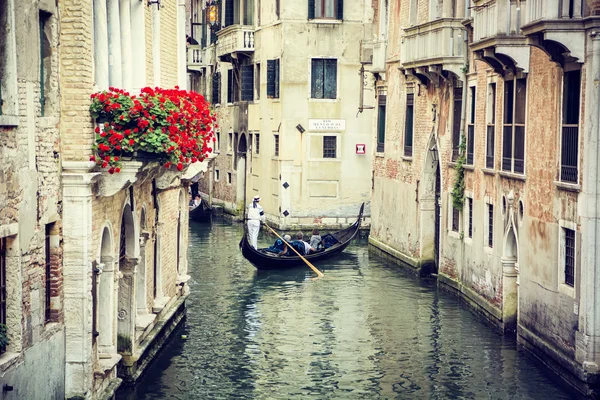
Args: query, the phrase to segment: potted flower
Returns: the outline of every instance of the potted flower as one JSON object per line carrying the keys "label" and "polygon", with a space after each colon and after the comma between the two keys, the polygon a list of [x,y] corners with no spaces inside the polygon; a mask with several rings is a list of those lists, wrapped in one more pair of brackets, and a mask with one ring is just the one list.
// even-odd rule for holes
{"label": "potted flower", "polygon": [[109,173],[119,172],[122,159],[135,158],[142,161],[156,161],[168,168],[173,165],[182,170],[184,164],[203,161],[212,150],[211,143],[214,139],[215,116],[211,114],[208,102],[198,93],[179,89],[143,88],[139,96],[131,95],[123,90],[112,87],[107,91],[92,94],[91,99],[90,112],[99,124],[95,129],[96,139],[94,146],[94,155],[90,158],[103,168],[108,168]]}

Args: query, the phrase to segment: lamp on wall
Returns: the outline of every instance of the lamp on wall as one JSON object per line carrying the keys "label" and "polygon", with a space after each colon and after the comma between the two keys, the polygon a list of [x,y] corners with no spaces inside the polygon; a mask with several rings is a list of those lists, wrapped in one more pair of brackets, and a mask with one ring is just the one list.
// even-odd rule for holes
{"label": "lamp on wall", "polygon": [[434,165],[438,162],[439,158],[437,147],[436,145],[433,145],[429,150],[431,154],[432,160]]}
{"label": "lamp on wall", "polygon": [[148,7],[152,5],[156,4],[158,9],[160,9],[161,1],[162,0],[147,0],[147,5]]}
{"label": "lamp on wall", "polygon": [[211,26],[215,26],[218,23],[219,19],[219,12],[218,1],[214,0],[209,0],[206,4],[206,15],[207,21]]}
{"label": "lamp on wall", "polygon": [[303,125],[299,124],[296,127],[296,128],[301,134],[305,132],[305,129],[301,126]]}

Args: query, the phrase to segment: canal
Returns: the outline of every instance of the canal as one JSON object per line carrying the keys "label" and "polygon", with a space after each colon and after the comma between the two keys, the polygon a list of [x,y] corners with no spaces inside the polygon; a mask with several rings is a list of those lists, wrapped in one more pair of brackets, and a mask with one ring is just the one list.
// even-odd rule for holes
{"label": "canal", "polygon": [[[422,280],[400,268],[370,255],[365,240],[355,242],[339,257],[317,266],[325,273],[325,278],[315,279],[308,267],[277,273],[258,273],[241,255],[237,246],[242,233],[242,226],[217,219],[212,225],[192,223],[190,233],[189,266],[191,292],[188,302],[187,319],[147,371],[136,387],[120,391],[117,399],[365,399],[572,399],[576,396],[540,363],[517,348],[515,339],[501,334],[452,295],[438,289],[435,281]],[[262,244],[272,241],[261,233]]]}

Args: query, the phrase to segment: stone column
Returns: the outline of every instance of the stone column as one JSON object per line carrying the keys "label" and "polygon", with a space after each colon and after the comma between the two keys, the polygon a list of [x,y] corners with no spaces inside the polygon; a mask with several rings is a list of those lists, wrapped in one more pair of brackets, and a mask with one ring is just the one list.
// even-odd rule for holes
{"label": "stone column", "polygon": [[152,47],[153,69],[153,86],[160,87],[161,83],[161,60],[160,53],[161,49],[160,42],[161,38],[160,27],[160,13],[158,5],[152,5]]}
{"label": "stone column", "polygon": [[97,294],[98,308],[98,322],[97,329],[99,334],[98,339],[98,352],[100,358],[109,358],[109,355],[116,354],[115,347],[115,343],[113,338],[114,334],[114,315],[112,311],[114,307],[115,277],[116,269],[114,265],[113,257],[109,256],[103,256],[101,260],[102,263],[100,268],[101,273],[98,277],[98,290]]}
{"label": "stone column", "polygon": [[107,7],[106,0],[93,0],[94,26],[94,68],[96,85],[102,90],[108,89],[109,85],[109,72],[108,63],[109,57],[107,23]]}
{"label": "stone column", "polygon": [[146,86],[146,50],[145,19],[144,15],[146,6],[143,2],[137,1],[130,1],[131,9],[130,13],[131,21],[131,36],[132,58],[132,69],[136,72],[132,74],[132,91],[137,94],[140,90],[140,89]]}
{"label": "stone column", "polygon": [[121,47],[122,75],[122,87],[127,90],[132,90],[132,42],[131,37],[132,33],[131,28],[131,9],[130,0],[120,0],[119,7]]}
{"label": "stone column", "polygon": [[[600,254],[597,250],[597,244],[600,237],[600,181],[599,174],[600,162],[598,158],[600,151],[600,85],[600,26],[592,31],[588,40],[587,52],[585,61],[586,67],[585,110],[585,119],[583,135],[583,170],[582,191],[579,196],[580,202],[579,210],[581,225],[581,272],[579,281],[581,297],[579,329],[577,333],[576,360],[581,363],[587,372],[597,373],[600,359],[600,293],[598,289],[600,285]],[[598,6],[600,2],[595,0],[591,5]]]}
{"label": "stone column", "polygon": [[178,86],[182,89],[187,90],[187,50],[185,36],[186,13],[185,10],[185,0],[179,0],[177,10],[177,29],[178,59]]}
{"label": "stone column", "polygon": [[136,308],[135,301],[135,281],[136,269],[139,262],[138,258],[126,257],[120,261],[119,266],[120,277],[118,285],[119,289],[117,312],[117,349],[120,354],[125,355],[131,355],[134,353]]}
{"label": "stone column", "polygon": [[63,190],[63,224],[70,228],[63,231],[64,315],[66,334],[66,346],[68,350],[66,354],[65,388],[67,398],[78,396],[84,397],[91,392],[93,383],[92,334],[92,314],[91,287],[92,259],[91,255],[93,247],[92,236],[92,182],[97,173],[89,173],[95,163],[85,162],[73,162],[63,161],[63,172],[62,176]]}
{"label": "stone column", "polygon": [[147,266],[146,253],[146,245],[150,237],[149,232],[142,232],[139,239],[140,247],[140,261],[137,267],[136,292],[136,299],[137,315],[145,315],[149,313],[146,306],[146,275],[148,264]]}
{"label": "stone column", "polygon": [[516,259],[503,257],[501,261],[503,273],[502,280],[503,289],[502,298],[502,316],[503,326],[505,331],[515,331],[518,323],[518,272],[516,268]]}
{"label": "stone column", "polygon": [[120,88],[122,87],[122,78],[121,39],[121,33],[119,13],[119,0],[107,0],[108,12],[108,37],[109,51],[108,55],[109,65],[109,85]]}

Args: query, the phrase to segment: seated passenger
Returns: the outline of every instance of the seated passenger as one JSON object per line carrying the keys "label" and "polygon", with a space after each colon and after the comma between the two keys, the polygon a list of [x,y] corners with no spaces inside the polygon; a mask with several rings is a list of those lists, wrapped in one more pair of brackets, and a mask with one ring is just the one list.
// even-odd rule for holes
{"label": "seated passenger", "polygon": [[314,229],[309,243],[311,247],[317,251],[321,248],[323,247],[321,241],[322,239],[317,229]]}
{"label": "seated passenger", "polygon": [[311,253],[316,251],[309,243],[304,241],[304,236],[302,232],[298,232],[296,235],[296,240],[293,241],[292,244],[301,255],[307,255]]}

